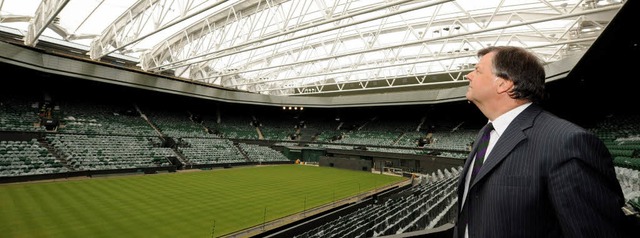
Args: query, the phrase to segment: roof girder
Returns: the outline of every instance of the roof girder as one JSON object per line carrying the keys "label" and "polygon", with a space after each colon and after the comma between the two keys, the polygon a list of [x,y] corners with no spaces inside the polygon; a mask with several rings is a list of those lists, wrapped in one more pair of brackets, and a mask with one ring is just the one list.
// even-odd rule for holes
{"label": "roof girder", "polygon": [[[30,46],[35,46],[40,36],[44,31],[55,19],[65,6],[70,0],[51,0],[49,1],[42,1],[39,5],[35,13],[34,17],[30,22],[28,27],[28,31],[24,38],[24,44]],[[61,34],[64,38],[67,34],[58,27],[56,33]]]}
{"label": "roof girder", "polygon": [[[560,36],[564,36],[565,39],[549,37],[543,35],[539,35],[536,31],[531,31],[534,35],[517,34],[509,35],[503,35],[497,34],[495,37],[489,36],[476,37],[475,35],[487,32],[490,32],[513,27],[520,25],[527,25],[533,22],[542,22],[551,19],[555,19],[559,18],[558,15],[546,18],[531,18],[536,20],[529,22],[524,22],[517,24],[508,25],[500,27],[489,28],[473,32],[469,32],[456,35],[452,35],[420,41],[420,43],[424,44],[453,39],[462,35],[461,41],[487,42],[487,39],[493,39],[494,40],[501,37],[508,37],[516,39],[520,41],[528,41],[533,39],[549,46],[554,45],[563,48],[570,44],[575,44],[583,42],[591,42],[596,39],[590,38],[583,40],[573,40],[565,36],[566,34],[561,32]],[[339,55],[330,55],[323,58],[319,58],[282,65],[272,66],[262,66],[260,70],[274,69],[278,70],[282,70],[283,68],[292,67],[296,65],[313,63],[322,60],[330,60],[337,57],[343,57],[348,54],[343,54]],[[280,81],[300,79],[304,77],[310,77],[315,76],[311,73],[303,76],[277,79],[263,82],[273,85],[272,82],[276,81]],[[613,9],[600,9],[598,10],[590,10],[595,13],[599,13],[602,11],[609,11]],[[245,81],[245,85],[260,83],[259,81]],[[579,16],[584,13],[568,14],[566,17],[572,17]],[[213,77],[227,76],[232,74],[223,74],[212,76]],[[352,72],[359,71],[355,67],[348,70]],[[416,44],[415,42],[410,42],[405,45],[411,45]],[[369,52],[372,50],[364,50],[358,53]],[[245,70],[244,73],[254,71],[258,71],[256,70]],[[269,75],[269,73],[257,73],[260,75]],[[579,17],[575,21],[576,23],[583,18]],[[386,67],[378,65],[374,68]],[[431,55],[421,55],[420,56],[428,57]],[[388,50],[388,46],[387,48],[382,48],[382,50]],[[320,72],[317,74],[325,74],[325,72]],[[394,47],[398,47],[402,45],[394,45]],[[348,37],[358,37],[352,35]],[[291,53],[289,50],[285,53]],[[274,90],[278,90],[277,86]],[[240,85],[233,85],[234,87]],[[345,72],[337,72],[341,73]]]}
{"label": "roof girder", "polygon": [[[296,63],[267,66],[260,69],[262,73],[255,73],[261,75],[267,75],[276,74],[280,71],[286,71],[292,67],[315,63],[333,58],[350,56],[355,54],[329,54],[324,57],[312,59],[302,57],[298,52],[329,43],[309,40],[314,33],[306,35],[306,43],[296,49],[286,49],[280,46],[276,47],[291,39],[283,39],[269,43],[277,49],[272,54],[258,55],[254,54],[242,63],[242,67],[228,67],[234,70],[227,71],[221,66],[221,62],[214,60],[235,54],[241,51],[247,51],[266,46],[256,42],[273,39],[275,35],[263,35],[263,38],[246,41],[227,48],[217,48],[217,51],[194,56],[174,55],[181,50],[164,45],[157,48],[155,55],[162,56],[155,59],[155,63],[159,63],[162,58],[172,57],[171,63],[157,66],[163,69],[178,67],[184,67],[188,65],[207,64],[222,70],[209,70],[207,76],[200,74],[199,78],[192,78],[192,80],[207,82],[215,82],[236,88],[241,87],[261,88],[265,91],[276,91],[287,88],[284,84],[273,83],[296,80],[306,77],[313,77],[314,74],[299,75],[269,80],[265,77],[250,79],[242,78],[242,74],[259,71],[255,69],[244,70],[241,68],[250,68],[254,65],[261,65],[269,61],[269,58],[298,54]],[[556,19],[560,19],[585,15],[611,14],[610,12],[617,10],[619,6],[604,8],[583,10],[574,6],[568,10],[564,9],[553,8],[557,14],[548,13],[536,14],[515,11],[513,12],[497,11],[492,15],[474,16],[470,13],[466,13],[467,17],[437,21],[430,21],[426,23],[404,26],[388,29],[350,34],[338,37],[328,41],[337,41],[356,38],[363,38],[361,34],[372,34],[376,36],[389,31],[397,31],[434,26],[445,25],[454,23],[463,24],[479,24],[487,19],[494,21],[503,21],[516,15],[523,23],[509,25],[502,28],[497,27],[455,35],[468,42],[480,42],[487,37],[478,37],[472,35],[507,28],[511,28]],[[506,35],[498,36],[524,41],[534,39],[543,43],[555,42],[567,37],[568,29],[562,30],[556,30],[558,37],[541,36],[542,31],[532,29],[528,34]],[[418,44],[425,44],[436,42],[450,41],[451,37],[442,37],[393,45],[392,47],[399,47]],[[192,37],[188,38],[175,36],[168,42],[174,42],[173,46],[192,44],[198,39]],[[357,52],[362,60],[365,53],[376,51],[383,51],[387,54],[393,55],[389,47],[373,48]],[[182,34],[196,37],[195,33],[202,35],[211,33],[211,31],[204,31],[202,27],[189,29],[192,34]],[[353,68],[357,68],[361,65],[370,65],[370,61],[363,60],[359,62],[354,62]],[[291,32],[310,28],[302,27],[287,29]],[[226,18],[238,21],[244,17],[249,17],[237,13],[240,18]],[[245,27],[258,29],[257,22]],[[222,83],[223,78],[235,81]],[[327,75],[326,70],[315,75]],[[567,44],[577,42],[564,39]],[[257,11],[255,4],[252,11]],[[327,21],[335,22],[330,17]],[[208,29],[212,29],[212,25],[208,25]],[[394,57],[400,59],[396,53]],[[241,12],[240,8],[235,12]],[[218,54],[212,57],[206,56]],[[327,77],[327,81],[333,80]],[[273,71],[266,71],[273,68]],[[263,86],[254,86],[264,84]]]}

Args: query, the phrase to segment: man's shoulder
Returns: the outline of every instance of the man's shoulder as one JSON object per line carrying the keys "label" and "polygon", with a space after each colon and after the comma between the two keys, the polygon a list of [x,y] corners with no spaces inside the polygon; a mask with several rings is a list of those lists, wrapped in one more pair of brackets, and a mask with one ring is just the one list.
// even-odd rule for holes
{"label": "man's shoulder", "polygon": [[570,131],[583,132],[587,131],[585,128],[575,123],[564,118],[562,118],[546,110],[542,110],[538,115],[536,119],[536,125],[545,125],[561,129],[561,130]]}

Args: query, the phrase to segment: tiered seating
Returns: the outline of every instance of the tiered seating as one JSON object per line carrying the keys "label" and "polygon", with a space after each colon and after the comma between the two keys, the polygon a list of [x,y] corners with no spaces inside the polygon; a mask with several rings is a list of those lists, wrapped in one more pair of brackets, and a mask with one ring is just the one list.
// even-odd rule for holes
{"label": "tiered seating", "polygon": [[58,132],[71,133],[94,134],[117,135],[155,136],[157,135],[153,128],[134,110],[129,116],[122,113],[133,110],[118,107],[113,105],[102,105],[94,103],[66,102],[61,102],[59,106],[62,114],[61,126],[58,128]]}
{"label": "tiered seating", "polygon": [[628,168],[640,171],[640,158],[636,158],[623,156],[618,156],[614,157],[614,165],[618,167],[627,168]]}
{"label": "tiered seating", "polygon": [[0,100],[0,131],[45,131],[44,127],[40,126],[39,121],[39,117],[37,112],[38,108],[36,101],[23,98],[8,98]]}
{"label": "tiered seating", "polygon": [[[372,204],[359,209],[351,213],[331,221],[321,226],[295,236],[296,238],[307,237],[376,237],[432,228],[450,221],[451,217],[446,214],[452,214],[455,209],[451,209],[456,203],[456,187],[460,169],[453,169],[445,172],[446,176],[432,183],[414,186],[408,191],[400,193],[398,197],[390,198],[380,204]],[[438,178],[435,174],[432,178]]]}
{"label": "tiered seating", "polygon": [[339,123],[334,120],[322,120],[322,118],[306,118],[305,121],[306,130],[303,130],[303,133],[308,130],[308,131],[312,131],[315,133],[312,135],[302,135],[302,137],[306,137],[313,138],[313,141],[330,142],[333,137],[337,136],[342,134],[342,131],[338,130],[338,125]]}
{"label": "tiered seating", "polygon": [[601,122],[593,129],[595,134],[601,139],[606,142],[615,140],[618,144],[622,142],[635,140],[640,141],[640,139],[634,139],[640,136],[640,115],[626,115],[618,114],[607,118]]}
{"label": "tiered seating", "polygon": [[44,147],[43,148],[35,138],[29,141],[0,141],[0,177],[42,174],[46,174],[67,172],[69,170]]}
{"label": "tiered seating", "polygon": [[260,129],[263,135],[265,140],[291,140],[290,135],[295,134],[297,130],[297,126],[299,122],[295,118],[288,116],[284,114],[278,114],[274,115],[263,115],[258,118],[260,123]]}
{"label": "tiered seating", "polygon": [[346,134],[340,141],[340,143],[349,144],[374,145],[391,146],[399,135],[399,133],[390,131],[353,131]]}
{"label": "tiered seating", "polygon": [[392,141],[391,145],[398,145],[398,143],[404,135],[406,133],[415,132],[418,127],[419,127],[420,121],[418,118],[412,118],[412,116],[400,115],[392,115],[386,114],[372,120],[362,127],[360,131],[367,131],[384,132],[388,133],[387,138],[392,138],[393,142]]}
{"label": "tiered seating", "polygon": [[640,213],[640,116],[634,115],[616,114],[608,117],[591,130],[604,142],[614,159],[614,164],[618,181],[623,191],[626,202]]}
{"label": "tiered seating", "polygon": [[220,123],[207,122],[212,128],[216,128],[222,133],[222,137],[226,138],[239,139],[258,139],[258,135],[256,127],[252,126],[251,123],[252,119],[248,117],[244,117],[233,115],[226,115],[222,118]]}
{"label": "tiered seating", "polygon": [[475,140],[478,130],[468,130],[458,130],[451,132],[440,132],[442,131],[432,133],[433,137],[433,142],[424,146],[426,148],[433,149],[456,150],[469,151],[471,143]]}
{"label": "tiered seating", "polygon": [[406,131],[402,136],[396,143],[395,145],[397,146],[412,147],[417,147],[418,145],[417,139],[422,138],[425,136],[425,133],[420,131]]}
{"label": "tiered seating", "polygon": [[285,162],[290,161],[285,155],[275,150],[268,147],[253,144],[239,143],[239,147],[246,153],[250,160],[254,161],[263,162]]}
{"label": "tiered seating", "polygon": [[237,148],[233,144],[233,142],[227,139],[190,138],[183,138],[182,140],[188,144],[178,147],[178,151],[184,155],[191,163],[196,165],[211,164],[230,164],[247,162]]}
{"label": "tiered seating", "polygon": [[195,122],[190,119],[189,115],[186,111],[182,112],[151,110],[145,110],[144,112],[148,119],[156,125],[163,135],[176,138],[193,137],[204,137],[217,138],[220,136],[208,133],[203,125]]}
{"label": "tiered seating", "polygon": [[158,137],[143,137],[121,136],[95,135],[49,134],[46,137],[49,142],[67,162],[70,167],[77,171],[90,170],[102,170],[155,167],[160,167],[171,166],[167,157],[177,156],[171,148],[153,147],[158,144]]}

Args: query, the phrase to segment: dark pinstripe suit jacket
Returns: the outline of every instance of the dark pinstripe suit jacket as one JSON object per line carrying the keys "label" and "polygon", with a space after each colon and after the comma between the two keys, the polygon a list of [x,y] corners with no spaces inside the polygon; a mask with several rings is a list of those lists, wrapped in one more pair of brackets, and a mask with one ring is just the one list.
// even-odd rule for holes
{"label": "dark pinstripe suit jacket", "polygon": [[[550,114],[537,105],[532,104],[513,120],[501,136],[488,156],[475,180],[471,182],[467,199],[473,203],[469,211],[469,236],[487,238],[506,237],[629,237],[624,233],[631,229],[621,208],[624,204],[623,194],[616,178],[612,158],[604,144],[593,134],[574,124]],[[464,191],[464,180],[474,153],[471,153],[465,164],[458,187],[458,212]]]}

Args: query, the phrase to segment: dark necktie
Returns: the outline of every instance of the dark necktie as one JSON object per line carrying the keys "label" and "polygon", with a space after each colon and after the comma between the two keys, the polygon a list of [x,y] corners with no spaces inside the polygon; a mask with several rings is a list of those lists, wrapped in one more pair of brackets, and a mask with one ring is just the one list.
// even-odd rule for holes
{"label": "dark necktie", "polygon": [[[475,158],[474,165],[471,172],[471,177],[467,186],[469,186],[472,184],[482,165],[485,157],[489,142],[490,138],[490,132],[494,129],[492,123],[488,123],[482,130],[482,134],[481,138],[477,141],[478,145]],[[463,205],[462,210],[459,215],[458,223],[457,227],[458,237],[464,237],[468,221],[471,199],[466,199]],[[468,193],[470,193],[471,191],[470,187]]]}
{"label": "dark necktie", "polygon": [[481,167],[485,158],[486,153],[488,146],[490,138],[490,132],[494,129],[492,123],[488,123],[483,129],[483,133],[481,138],[479,139],[478,144],[475,161],[474,164],[471,177],[469,184],[471,184],[474,180],[476,175],[478,174]]}

